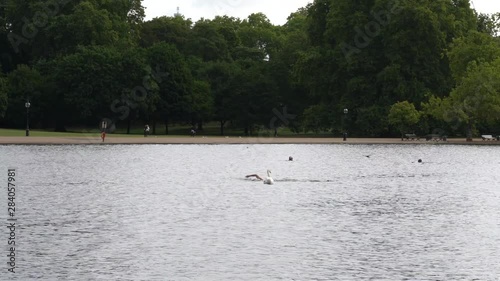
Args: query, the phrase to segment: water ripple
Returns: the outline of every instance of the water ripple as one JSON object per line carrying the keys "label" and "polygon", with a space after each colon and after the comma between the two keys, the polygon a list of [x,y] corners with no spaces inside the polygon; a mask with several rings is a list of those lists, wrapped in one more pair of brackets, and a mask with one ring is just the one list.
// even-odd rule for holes
{"label": "water ripple", "polygon": [[[500,280],[500,204],[500,166],[496,164],[499,147],[356,145],[154,145],[98,146],[0,146],[1,170],[15,166],[18,172],[19,270],[10,280],[359,280]],[[246,174],[264,174],[267,169],[272,169],[275,184],[271,186],[245,179]],[[417,163],[416,159],[424,159],[424,164]],[[286,161],[291,154],[295,161]],[[5,210],[4,199],[0,207]]]}

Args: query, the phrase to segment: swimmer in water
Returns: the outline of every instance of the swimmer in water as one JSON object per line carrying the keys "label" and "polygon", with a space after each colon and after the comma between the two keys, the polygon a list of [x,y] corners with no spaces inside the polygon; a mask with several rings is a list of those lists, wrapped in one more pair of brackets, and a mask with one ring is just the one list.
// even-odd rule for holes
{"label": "swimmer in water", "polygon": [[269,170],[267,170],[267,175],[266,179],[261,178],[259,175],[255,174],[247,175],[246,178],[255,178],[259,180],[263,181],[264,184],[268,184],[270,185],[274,184],[274,181],[271,176],[271,171]]}
{"label": "swimmer in water", "polygon": [[259,175],[255,174],[250,174],[252,175],[247,175],[246,178],[255,178],[259,180],[263,180]]}
{"label": "swimmer in water", "polygon": [[293,161],[293,157],[291,156],[290,155],[288,160],[290,161]]}

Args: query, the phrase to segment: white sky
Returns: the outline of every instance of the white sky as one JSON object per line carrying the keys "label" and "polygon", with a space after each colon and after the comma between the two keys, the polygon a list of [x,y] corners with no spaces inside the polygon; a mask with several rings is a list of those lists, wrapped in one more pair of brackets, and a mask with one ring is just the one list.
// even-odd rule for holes
{"label": "white sky", "polygon": [[226,15],[244,19],[248,17],[251,13],[262,12],[268,17],[273,24],[280,25],[285,23],[287,17],[301,7],[305,7],[308,2],[313,2],[306,0],[190,0],[143,0],[143,6],[146,7],[146,20],[165,15],[172,16],[176,11],[179,6],[181,15],[182,14],[187,18],[191,18],[194,22],[203,17],[208,19],[212,19],[217,15]]}
{"label": "white sky", "polygon": [[[181,15],[182,14],[187,18],[191,18],[194,22],[202,17],[210,19],[217,15],[225,15],[237,17],[243,19],[252,13],[261,12],[267,16],[274,25],[281,25],[285,23],[288,16],[299,8],[304,7],[314,0],[189,0],[143,0],[143,6],[146,7],[146,19],[149,20],[156,17],[163,16],[173,16],[179,6]],[[471,0],[478,11],[484,13],[495,13],[500,12],[500,0]]]}

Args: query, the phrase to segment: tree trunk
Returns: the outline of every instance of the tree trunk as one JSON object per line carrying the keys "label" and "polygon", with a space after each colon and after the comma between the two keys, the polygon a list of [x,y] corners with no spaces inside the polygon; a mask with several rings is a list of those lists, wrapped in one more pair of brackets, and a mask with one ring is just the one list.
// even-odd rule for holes
{"label": "tree trunk", "polygon": [[65,118],[61,116],[56,116],[55,125],[55,132],[66,132],[65,123]]}
{"label": "tree trunk", "polygon": [[65,127],[67,119],[65,107],[63,102],[60,102],[65,99],[60,95],[58,95],[57,100],[59,102],[54,102],[54,104],[55,108],[53,117],[54,115],[55,126],[54,130],[57,132],[66,132],[66,128]]}
{"label": "tree trunk", "polygon": [[472,125],[470,121],[467,124],[467,130],[466,134],[467,138],[466,140],[467,142],[471,142],[473,141],[472,136]]}
{"label": "tree trunk", "polygon": [[168,119],[169,118],[165,118],[165,135],[168,135],[169,134]]}
{"label": "tree trunk", "polygon": [[153,118],[152,123],[152,134],[155,135],[156,135],[156,125],[157,121],[156,123],[156,118]]}
{"label": "tree trunk", "polygon": [[65,126],[63,122],[61,122],[57,121],[56,124],[55,128],[55,132],[66,132]]}
{"label": "tree trunk", "polygon": [[220,120],[220,132],[221,136],[224,136],[224,126],[226,121]]}
{"label": "tree trunk", "polygon": [[203,131],[203,121],[199,120],[201,121],[198,121],[197,126],[197,131]]}
{"label": "tree trunk", "polygon": [[126,134],[130,134],[131,123],[131,119],[129,114],[129,117],[127,119],[127,130]]}

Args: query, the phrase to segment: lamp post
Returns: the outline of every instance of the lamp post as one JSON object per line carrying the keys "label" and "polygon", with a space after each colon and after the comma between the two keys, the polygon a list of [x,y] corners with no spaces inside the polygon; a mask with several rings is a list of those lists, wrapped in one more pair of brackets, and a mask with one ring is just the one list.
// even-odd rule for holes
{"label": "lamp post", "polygon": [[346,141],[347,136],[347,132],[343,129],[345,129],[344,125],[346,117],[347,119],[348,109],[346,108],[344,108],[343,113],[344,111],[343,126],[342,124],[343,130],[343,141]]}
{"label": "lamp post", "polygon": [[29,136],[29,109],[31,105],[29,101],[29,100],[25,103],[26,111],[26,136]]}

